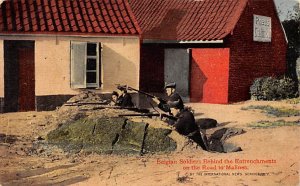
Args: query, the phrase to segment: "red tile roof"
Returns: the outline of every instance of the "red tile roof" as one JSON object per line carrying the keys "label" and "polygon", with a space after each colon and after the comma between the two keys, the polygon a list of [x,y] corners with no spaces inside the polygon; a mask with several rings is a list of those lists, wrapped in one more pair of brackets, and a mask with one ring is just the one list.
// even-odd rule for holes
{"label": "red tile roof", "polygon": [[139,34],[140,30],[129,5],[127,0],[7,0],[2,3],[0,13],[0,32],[29,33],[59,33],[70,32],[83,33],[106,34]]}
{"label": "red tile roof", "polygon": [[222,39],[232,32],[238,20],[246,6],[247,0],[130,0],[130,4],[134,14],[142,31],[142,38],[145,39],[174,40],[183,40],[187,41],[194,40],[217,40]]}

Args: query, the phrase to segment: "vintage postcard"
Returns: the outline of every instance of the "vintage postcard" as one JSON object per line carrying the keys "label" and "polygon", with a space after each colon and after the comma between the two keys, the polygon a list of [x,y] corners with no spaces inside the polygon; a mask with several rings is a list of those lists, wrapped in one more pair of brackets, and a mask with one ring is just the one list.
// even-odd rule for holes
{"label": "vintage postcard", "polygon": [[292,0],[79,0],[1,0],[0,17],[0,186],[21,185],[141,185],[149,186],[164,185],[212,185],[299,186],[300,150],[300,107],[299,90],[300,68],[300,2]]}

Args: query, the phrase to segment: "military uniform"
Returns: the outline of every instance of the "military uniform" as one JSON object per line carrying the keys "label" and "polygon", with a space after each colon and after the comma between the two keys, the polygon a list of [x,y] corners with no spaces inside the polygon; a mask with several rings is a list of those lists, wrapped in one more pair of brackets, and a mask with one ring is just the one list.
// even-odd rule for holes
{"label": "military uniform", "polygon": [[172,94],[168,99],[166,103],[160,102],[158,105],[158,109],[159,107],[162,111],[166,112],[170,112],[170,106],[171,108],[173,104],[177,104],[177,103],[181,105],[182,106],[179,106],[183,108],[184,106],[181,96],[177,93],[176,92]]}
{"label": "military uniform", "polygon": [[127,93],[127,89],[125,87],[119,86],[116,88],[120,90],[124,92],[119,96],[117,101],[117,105],[121,107],[133,107],[134,105],[132,101],[132,99],[131,95]]}
{"label": "military uniform", "polygon": [[119,97],[117,103],[118,106],[125,107],[133,107],[134,105],[132,101],[132,96],[131,98],[130,94],[126,93],[120,96]]}
{"label": "military uniform", "polygon": [[195,119],[193,113],[186,109],[183,109],[174,117],[178,118],[173,125],[178,133],[186,136],[193,140],[195,142],[202,147],[203,150],[207,150],[207,147],[204,141],[205,140],[205,136],[202,136],[202,135],[198,126],[195,121]]}
{"label": "military uniform", "polygon": [[[181,96],[176,92],[173,93],[168,97],[166,101],[168,102],[164,102],[160,101],[159,105],[158,103],[158,109],[159,107],[162,111],[166,112],[170,112],[170,108],[176,105],[181,109],[185,108],[184,107],[184,106]],[[165,85],[164,89],[169,88],[174,88],[175,90],[176,86],[176,83],[168,83],[170,84],[166,84],[166,87]]]}

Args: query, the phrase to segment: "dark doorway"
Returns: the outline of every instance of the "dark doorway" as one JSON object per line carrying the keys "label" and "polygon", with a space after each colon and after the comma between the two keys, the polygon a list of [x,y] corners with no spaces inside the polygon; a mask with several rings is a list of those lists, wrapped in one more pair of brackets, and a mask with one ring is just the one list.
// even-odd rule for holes
{"label": "dark doorway", "polygon": [[4,78],[5,84],[4,109],[5,112],[30,111],[35,110],[35,89],[34,56],[34,41],[4,41],[4,66],[5,74]]}
{"label": "dark doorway", "polygon": [[140,89],[147,92],[159,92],[159,93],[163,92],[164,84],[164,49],[161,45],[157,44],[143,44],[141,47],[141,51],[140,78]]}

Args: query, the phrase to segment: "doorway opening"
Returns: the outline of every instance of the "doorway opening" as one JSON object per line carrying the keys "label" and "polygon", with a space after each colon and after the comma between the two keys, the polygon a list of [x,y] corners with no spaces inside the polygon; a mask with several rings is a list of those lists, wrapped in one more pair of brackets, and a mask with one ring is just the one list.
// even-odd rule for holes
{"label": "doorway opening", "polygon": [[4,112],[32,111],[35,110],[35,80],[34,45],[34,41],[22,41],[4,40],[4,84]]}

